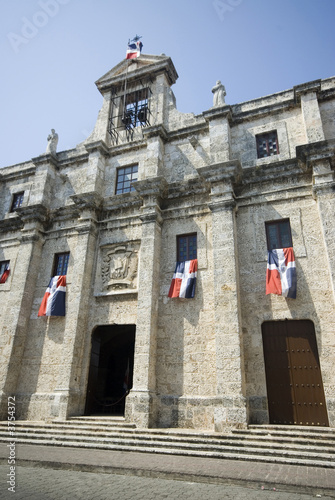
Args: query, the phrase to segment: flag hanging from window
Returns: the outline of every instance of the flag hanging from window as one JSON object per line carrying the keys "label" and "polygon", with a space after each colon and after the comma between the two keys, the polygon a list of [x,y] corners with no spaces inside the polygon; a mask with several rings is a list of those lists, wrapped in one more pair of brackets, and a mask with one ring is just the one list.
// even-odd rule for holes
{"label": "flag hanging from window", "polygon": [[296,298],[297,279],[296,270],[296,266],[293,248],[275,249],[268,251],[268,256],[266,280],[266,294],[275,294],[290,298]]}
{"label": "flag hanging from window", "polygon": [[194,298],[196,285],[197,273],[197,259],[187,261],[177,262],[168,295],[168,297],[173,298],[177,297],[182,298]]}
{"label": "flag hanging from window", "polygon": [[126,54],[126,59],[133,59],[139,57],[143,46],[142,42],[138,39],[136,39],[138,37],[134,37],[136,38],[130,42],[129,40],[127,51]]}
{"label": "flag hanging from window", "polygon": [[9,261],[5,266],[3,272],[0,276],[0,283],[2,284],[6,282],[10,273],[10,268]]}
{"label": "flag hanging from window", "polygon": [[51,279],[48,287],[43,298],[41,305],[39,309],[38,316],[65,316],[65,304],[66,282],[66,276],[65,275],[61,276],[55,276]]}

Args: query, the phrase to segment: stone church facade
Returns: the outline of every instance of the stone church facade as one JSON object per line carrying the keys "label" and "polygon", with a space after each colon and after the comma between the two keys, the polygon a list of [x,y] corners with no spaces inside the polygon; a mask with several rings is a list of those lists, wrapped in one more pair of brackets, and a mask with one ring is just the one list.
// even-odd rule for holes
{"label": "stone church facade", "polygon": [[[16,418],[30,420],[64,419],[76,415],[120,415],[142,427],[175,427],[223,431],[228,426],[244,426],[250,423],[274,423],[335,426],[335,311],[334,307],[335,253],[335,188],[334,177],[335,125],[335,78],[312,81],[275,94],[234,105],[225,104],[225,90],[219,81],[213,89],[213,106],[199,115],[179,113],[171,87],[179,77],[170,57],[142,54],[138,59],[123,61],[96,82],[104,101],[92,134],[74,149],[58,152],[51,148],[32,160],[0,170],[0,275],[9,267],[9,276],[0,283],[0,377],[1,417],[7,419],[7,397],[16,396]],[[293,246],[296,264],[297,299],[265,293],[268,245],[275,247]],[[197,258],[198,272],[194,299],[167,297],[177,261]],[[66,275],[66,316],[38,317],[39,308],[51,276]]]}

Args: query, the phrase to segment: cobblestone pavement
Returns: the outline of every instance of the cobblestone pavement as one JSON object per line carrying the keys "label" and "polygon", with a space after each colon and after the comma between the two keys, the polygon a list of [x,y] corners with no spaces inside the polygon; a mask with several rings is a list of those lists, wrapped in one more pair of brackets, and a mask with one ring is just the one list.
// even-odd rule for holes
{"label": "cobblestone pavement", "polygon": [[278,490],[258,489],[225,484],[210,484],[155,478],[141,477],[130,475],[119,475],[107,473],[98,473],[25,467],[16,467],[16,481],[15,493],[8,491],[7,478],[8,466],[0,465],[0,499],[27,500],[84,500],[88,499],[101,500],[161,500],[165,499],[174,500],[180,499],[187,500],[295,500],[308,500],[318,498],[325,500],[331,500],[330,496],[292,492]]}

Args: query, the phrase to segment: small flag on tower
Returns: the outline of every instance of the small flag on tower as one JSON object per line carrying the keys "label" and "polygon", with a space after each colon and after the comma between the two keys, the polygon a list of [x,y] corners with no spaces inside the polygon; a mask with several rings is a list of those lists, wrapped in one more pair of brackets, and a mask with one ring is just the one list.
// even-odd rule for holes
{"label": "small flag on tower", "polygon": [[4,267],[2,274],[0,274],[0,283],[2,284],[6,282],[10,273],[10,266],[9,261]]}
{"label": "small flag on tower", "polygon": [[129,40],[126,55],[126,59],[133,59],[139,57],[143,46],[142,42],[140,40],[141,36],[140,38],[137,34],[132,41]]}
{"label": "small flag on tower", "polygon": [[288,248],[268,250],[268,256],[266,280],[266,294],[275,294],[290,298],[296,298],[297,281],[295,257],[294,256],[293,247]]}
{"label": "small flag on tower", "polygon": [[194,298],[195,292],[196,283],[197,275],[197,259],[193,259],[193,260],[181,262],[177,262],[168,295],[168,297],[173,298],[177,297],[182,298]]}
{"label": "small flag on tower", "polygon": [[66,282],[66,276],[65,275],[61,276],[55,276],[51,279],[48,287],[43,298],[41,305],[39,309],[38,316],[65,316],[65,304]]}

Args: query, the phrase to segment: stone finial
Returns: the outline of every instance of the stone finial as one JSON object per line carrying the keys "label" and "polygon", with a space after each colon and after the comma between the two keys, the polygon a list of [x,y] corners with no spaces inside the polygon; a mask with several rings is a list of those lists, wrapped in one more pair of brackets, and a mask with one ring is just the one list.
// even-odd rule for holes
{"label": "stone finial", "polygon": [[58,141],[58,135],[53,128],[47,138],[48,142],[47,146],[46,153],[52,154],[56,154],[56,152]]}
{"label": "stone finial", "polygon": [[225,104],[225,97],[226,93],[224,85],[222,84],[220,80],[217,80],[216,85],[212,88],[213,98],[213,107],[217,107],[224,106]]}

